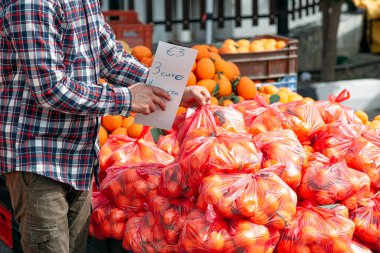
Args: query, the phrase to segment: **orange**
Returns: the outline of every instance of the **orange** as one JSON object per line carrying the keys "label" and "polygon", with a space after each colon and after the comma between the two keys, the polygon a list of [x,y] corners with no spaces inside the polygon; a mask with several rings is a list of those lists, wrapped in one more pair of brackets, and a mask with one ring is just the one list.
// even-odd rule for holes
{"label": "orange", "polygon": [[250,51],[248,47],[240,47],[237,49],[237,53],[249,53]]}
{"label": "orange", "polygon": [[190,71],[194,72],[196,68],[196,62],[194,62],[192,68],[192,70]]}
{"label": "orange", "polygon": [[306,102],[313,103],[315,102],[315,100],[309,97],[304,97],[304,99],[302,99]]}
{"label": "orange", "polygon": [[104,145],[108,139],[108,134],[106,130],[103,126],[100,126],[99,133],[98,132],[99,137],[99,141],[100,147]]}
{"label": "orange", "polygon": [[211,79],[204,79],[199,81],[198,81],[197,85],[202,86],[206,88],[207,88],[208,91],[212,94],[217,85],[216,81]]}
{"label": "orange", "polygon": [[282,49],[286,47],[286,42],[284,41],[277,41],[276,46],[275,44],[276,49]]}
{"label": "orange", "polygon": [[122,45],[124,50],[129,53],[130,53],[131,49],[129,45],[124,41],[120,40],[117,41]]}
{"label": "orange", "polygon": [[197,81],[197,79],[194,73],[192,72],[190,72],[189,78],[187,82],[187,86],[191,86],[196,85]]}
{"label": "orange", "polygon": [[343,253],[350,252],[349,249],[349,245],[344,241],[338,239],[334,239],[336,240],[333,240],[333,252],[336,253]]}
{"label": "orange", "polygon": [[123,118],[122,127],[126,129],[127,129],[133,124],[134,120],[134,116],[128,116],[130,117],[125,117]]}
{"label": "orange", "polygon": [[232,100],[228,99],[227,99],[223,101],[222,106],[225,106],[226,107],[230,105],[234,104]]}
{"label": "orange", "polygon": [[260,45],[252,43],[250,46],[249,51],[252,52],[261,52],[265,51],[265,49],[263,45]]}
{"label": "orange", "polygon": [[238,67],[235,63],[231,62],[228,62],[229,65],[233,72],[233,76],[232,79],[230,79],[231,82],[235,80],[241,75],[240,72],[239,68]]}
{"label": "orange", "polygon": [[288,103],[289,101],[289,94],[285,91],[280,91],[276,94],[280,97],[280,102],[283,103]]}
{"label": "orange", "polygon": [[108,132],[112,132],[119,127],[121,127],[122,126],[123,118],[122,116],[106,116],[102,118],[102,124],[104,127]]}
{"label": "orange", "polygon": [[231,46],[235,46],[238,44],[232,39],[226,39],[223,44],[227,46],[233,45]]}
{"label": "orange", "polygon": [[237,50],[235,46],[231,45],[227,46],[226,45],[222,46],[220,49],[219,47],[219,52],[217,53],[222,54],[232,54],[236,53]]}
{"label": "orange", "polygon": [[237,41],[237,45],[240,47],[244,47],[249,48],[250,44],[251,44],[249,40],[245,39],[241,39]]}
{"label": "orange", "polygon": [[379,115],[375,116],[373,120],[379,120],[380,122],[380,113]]}
{"label": "orange", "polygon": [[133,48],[132,47],[131,54],[135,57],[140,61],[144,58],[151,58],[152,56],[152,52],[148,47],[144,46],[140,45],[142,46],[137,46]]}
{"label": "orange", "polygon": [[210,100],[211,105],[219,105],[219,102],[217,98],[213,96],[212,96]]}
{"label": "orange", "polygon": [[303,100],[303,97],[300,95],[296,93],[291,93],[289,96],[289,102],[291,102]]}
{"label": "orange", "polygon": [[116,129],[110,134],[113,135],[127,135],[127,129],[122,127],[120,127]]}
{"label": "orange", "polygon": [[368,114],[363,111],[356,111],[355,113],[357,117],[361,120],[363,124],[366,124],[367,123],[369,119]]}
{"label": "orange", "polygon": [[232,85],[228,78],[223,74],[221,74],[217,73],[214,78],[219,88],[219,90],[218,92],[220,97],[227,96],[229,96],[232,92]]}
{"label": "orange", "polygon": [[180,106],[177,111],[177,115],[179,115],[186,112],[188,110],[185,108]]}
{"label": "orange", "polygon": [[218,48],[214,46],[210,45],[209,48],[210,53],[218,53]]}
{"label": "orange", "polygon": [[283,91],[290,94],[290,93],[294,92],[289,88],[285,87],[281,87],[280,86],[279,91]]}
{"label": "orange", "polygon": [[238,96],[239,102],[242,102],[246,100],[241,96]]}
{"label": "orange", "polygon": [[220,252],[222,251],[225,244],[225,239],[222,233],[218,233],[217,231],[213,231],[208,238],[208,240],[207,240],[209,248],[211,252]]}
{"label": "orange", "polygon": [[151,67],[151,66],[153,62],[153,58],[143,58],[140,62],[146,66],[147,67]]}
{"label": "orange", "polygon": [[264,46],[265,51],[273,51],[277,50],[276,46],[270,43],[265,43]]}
{"label": "orange", "polygon": [[223,73],[230,81],[234,76],[234,70],[233,70],[228,62],[222,59],[221,59],[214,61],[215,67],[216,74],[217,73]]}
{"label": "orange", "polygon": [[138,138],[140,135],[143,129],[143,125],[139,124],[133,124],[128,128],[127,133],[128,131],[128,136],[132,138]]}
{"label": "orange", "polygon": [[279,90],[276,86],[270,85],[264,85],[263,87],[262,85],[264,92],[265,93],[271,95],[277,94],[279,91]]}
{"label": "orange", "polygon": [[237,86],[237,95],[241,96],[242,97],[246,100],[254,99],[256,97],[257,93],[257,88],[254,82],[247,77],[244,76],[240,78],[240,79]]}
{"label": "orange", "polygon": [[107,83],[107,81],[101,78],[99,80],[99,84],[103,84]]}
{"label": "orange", "polygon": [[212,79],[214,77],[216,70],[215,66],[213,62],[210,58],[201,58],[197,64],[195,72],[196,76],[198,80],[208,79]]}
{"label": "orange", "polygon": [[207,45],[196,45],[191,48],[198,50],[198,55],[197,53],[196,61],[199,61],[200,59],[209,57],[209,49]]}
{"label": "orange", "polygon": [[222,59],[220,55],[217,53],[211,52],[209,55],[210,58],[215,61],[215,60],[219,60]]}

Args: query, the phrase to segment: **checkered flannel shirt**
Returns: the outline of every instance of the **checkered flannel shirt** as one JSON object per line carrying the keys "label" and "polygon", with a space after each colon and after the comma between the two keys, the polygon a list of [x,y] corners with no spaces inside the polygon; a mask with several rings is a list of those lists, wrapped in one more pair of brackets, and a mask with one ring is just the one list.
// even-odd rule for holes
{"label": "checkered flannel shirt", "polygon": [[[127,86],[137,82],[145,82],[148,70],[130,55],[124,52],[121,45],[117,43],[111,28],[107,25],[101,12],[98,0],[0,0],[0,174],[15,171],[33,172],[71,185],[78,190],[88,190],[91,184],[91,176],[93,171],[97,172],[98,164],[97,156],[99,148],[97,137],[100,122],[99,117],[107,115],[128,115],[131,105],[131,95]],[[104,78],[116,86],[97,84],[100,77]]]}

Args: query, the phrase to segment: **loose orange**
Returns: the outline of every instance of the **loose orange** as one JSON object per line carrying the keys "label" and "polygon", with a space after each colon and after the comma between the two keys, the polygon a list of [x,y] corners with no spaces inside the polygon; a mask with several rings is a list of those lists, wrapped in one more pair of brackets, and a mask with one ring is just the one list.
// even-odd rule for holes
{"label": "loose orange", "polygon": [[119,127],[121,127],[122,126],[123,118],[122,116],[106,116],[102,118],[102,124],[104,127],[108,132],[112,132]]}
{"label": "loose orange", "polygon": [[192,68],[192,70],[190,71],[194,72],[196,68],[196,62],[194,62]]}
{"label": "loose orange", "polygon": [[126,129],[128,129],[134,122],[134,116],[128,116],[130,117],[125,117],[123,118],[122,127]]}
{"label": "loose orange", "polygon": [[208,58],[209,56],[209,47],[206,45],[196,45],[191,48],[198,50],[198,53],[196,57],[196,61],[198,61],[203,58]]}
{"label": "loose orange", "polygon": [[212,46],[209,46],[210,53],[218,53],[218,48],[214,46],[210,45]]}
{"label": "loose orange", "polygon": [[196,85],[197,81],[197,79],[194,73],[192,72],[190,72],[189,78],[187,82],[187,86],[191,86]]}
{"label": "loose orange", "polygon": [[303,97],[300,95],[296,93],[291,93],[289,96],[289,102],[291,102],[303,100]]}
{"label": "loose orange", "polygon": [[237,52],[237,50],[235,46],[231,45],[227,46],[226,45],[222,46],[220,49],[219,47],[219,52],[217,53],[222,54],[233,54]]}
{"label": "loose orange", "polygon": [[237,41],[237,45],[240,47],[242,47],[249,48],[251,43],[250,42],[249,40],[245,39],[241,39]]}
{"label": "loose orange", "polygon": [[215,61],[218,60],[222,59],[220,55],[217,53],[211,52],[209,55],[210,58]]}
{"label": "loose orange", "polygon": [[222,73],[229,79],[227,80],[232,80],[234,76],[234,69],[232,69],[230,64],[226,61],[222,59],[221,59],[214,61],[215,67],[216,74],[217,73]]}
{"label": "loose orange", "polygon": [[233,72],[233,76],[232,79],[230,79],[231,82],[235,80],[239,77],[240,77],[241,73],[240,75],[240,70],[236,64],[232,62],[228,62],[229,65]]}
{"label": "loose orange", "polygon": [[368,114],[363,111],[356,111],[355,113],[357,117],[361,120],[363,124],[366,124],[367,123],[369,119]]}
{"label": "loose orange", "polygon": [[214,79],[216,82],[219,89],[219,96],[221,97],[225,96],[229,96],[232,92],[232,85],[228,78],[223,74],[217,73],[214,78]]}
{"label": "loose orange", "polygon": [[277,94],[279,91],[280,90],[276,87],[272,85],[264,85],[263,87],[262,85],[264,92],[265,93],[271,95]]}
{"label": "loose orange", "polygon": [[177,111],[177,114],[175,115],[179,115],[186,112],[187,110],[187,109],[181,106],[180,106]]}
{"label": "loose orange", "polygon": [[232,100],[229,99],[225,99],[222,104],[222,106],[225,106],[226,107],[230,105],[234,104]]}
{"label": "loose orange", "polygon": [[108,82],[104,79],[100,78],[99,80],[99,84],[104,84]]}
{"label": "loose orange", "polygon": [[215,89],[217,84],[215,80],[211,79],[204,79],[199,81],[198,81],[197,85],[205,87],[210,93],[213,93],[214,89]]}
{"label": "loose orange", "polygon": [[245,76],[241,77],[237,86],[237,94],[242,97],[246,100],[254,99],[256,97],[257,93],[257,88],[254,82],[247,77],[243,77]]}
{"label": "loose orange", "polygon": [[247,47],[240,47],[237,49],[237,53],[246,53],[250,52],[249,48]]}
{"label": "loose orange", "polygon": [[140,135],[143,129],[143,125],[139,124],[133,124],[128,128],[127,133],[128,131],[128,136],[132,138],[138,138]]}
{"label": "loose orange", "polygon": [[143,58],[140,62],[146,66],[147,67],[151,67],[151,66],[153,62],[153,58],[149,58],[145,57],[146,58]]}
{"label": "loose orange", "polygon": [[233,45],[231,46],[235,46],[238,44],[232,39],[226,39],[223,44],[227,46]]}
{"label": "loose orange", "polygon": [[380,122],[380,114],[376,116],[372,119],[375,120],[379,120]]}
{"label": "loose orange", "polygon": [[108,133],[104,127],[102,126],[100,126],[99,133],[98,132],[99,138],[99,143],[100,147],[104,145],[108,139]]}
{"label": "loose orange", "polygon": [[210,100],[211,105],[219,105],[219,102],[217,98],[213,96],[212,96]]}
{"label": "loose orange", "polygon": [[113,135],[127,135],[127,129],[122,127],[120,127],[116,129],[110,134]]}
{"label": "loose orange", "polygon": [[282,49],[286,47],[286,42],[284,41],[277,41],[276,45],[274,46],[278,49]]}
{"label": "loose orange", "polygon": [[138,46],[134,47],[131,51],[131,54],[135,57],[140,61],[144,58],[151,58],[152,56],[152,52],[148,47],[144,46],[140,45],[142,46]]}
{"label": "loose orange", "polygon": [[261,52],[265,51],[265,49],[263,45],[260,45],[252,43],[250,46],[249,51],[252,52]]}
{"label": "loose orange", "polygon": [[279,91],[277,94],[280,98],[280,102],[283,103],[288,103],[289,101],[289,94],[287,92],[283,91]]}
{"label": "loose orange", "polygon": [[215,66],[213,62],[210,58],[201,58],[197,64],[195,72],[196,76],[198,80],[208,79],[212,79],[214,77],[216,69],[215,70]]}

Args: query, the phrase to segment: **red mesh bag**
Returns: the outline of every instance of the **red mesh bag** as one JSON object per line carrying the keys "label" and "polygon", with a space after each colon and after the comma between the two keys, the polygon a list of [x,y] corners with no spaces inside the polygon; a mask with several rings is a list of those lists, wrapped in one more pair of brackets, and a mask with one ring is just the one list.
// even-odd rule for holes
{"label": "red mesh bag", "polygon": [[344,157],[355,139],[361,136],[364,130],[364,126],[360,124],[349,124],[342,122],[337,122],[326,125],[326,129],[316,136],[315,141],[313,146],[316,151],[320,152],[329,158],[334,157]]}
{"label": "red mesh bag", "polygon": [[112,167],[107,170],[108,174],[104,181],[102,183],[100,187],[101,192],[114,203],[118,207],[126,212],[128,218],[141,211],[145,210],[144,207],[149,199],[157,194],[162,168],[165,166],[161,164],[140,164],[128,166]]}
{"label": "red mesh bag", "polygon": [[347,207],[348,209],[353,210],[356,206],[358,201],[364,196],[368,195],[370,191],[370,179],[366,174],[348,167],[346,163],[343,159],[338,159],[334,158],[322,160],[324,158],[319,158],[314,162],[310,162],[308,167],[305,170],[299,190],[299,195],[304,199],[312,199],[316,200],[318,204],[323,205],[338,203],[339,202]]}
{"label": "red mesh bag", "polygon": [[160,229],[165,239],[168,244],[174,245],[178,243],[178,239],[183,227],[186,217],[191,210],[195,209],[195,205],[193,201],[189,199],[172,199],[166,198],[159,196],[155,196],[150,200],[149,205],[150,211],[152,212],[155,219],[156,223]]}
{"label": "red mesh bag", "polygon": [[214,117],[217,126],[229,131],[236,132],[241,132],[245,133],[246,131],[245,125],[244,118],[242,113],[230,107],[217,106],[215,105],[216,106],[211,106],[210,109]]}
{"label": "red mesh bag", "polygon": [[328,98],[328,101],[319,101],[315,102],[315,106],[320,112],[323,119],[326,123],[333,123],[337,121],[340,121],[344,123],[361,123],[361,121],[355,114],[354,110],[344,105],[341,103],[350,99],[350,95],[349,91],[345,89],[337,96],[330,95]]}
{"label": "red mesh bag", "polygon": [[359,203],[357,208],[351,212],[350,216],[356,226],[355,231],[355,236],[367,246],[375,250],[380,250],[380,193],[378,193],[372,197],[362,199]]}
{"label": "red mesh bag", "polygon": [[356,253],[372,253],[372,251],[368,248],[359,242],[354,239],[351,244],[350,247],[351,252]]}
{"label": "red mesh bag", "polygon": [[179,153],[179,146],[176,134],[172,134],[174,133],[163,136],[161,135],[158,140],[157,145],[161,150],[163,150],[174,157],[176,157]]}
{"label": "red mesh bag", "polygon": [[299,100],[301,101],[297,101],[279,105],[280,110],[286,114],[295,116],[301,120],[303,124],[297,126],[298,121],[293,122],[296,124],[290,124],[290,129],[295,132],[300,142],[305,143],[311,143],[312,137],[316,134],[323,130],[325,126],[325,122],[324,122],[320,113],[318,109],[314,107],[313,102],[303,100]]}
{"label": "red mesh bag", "polygon": [[180,249],[185,252],[192,253],[204,253],[209,252],[222,253],[233,253],[237,252],[246,253],[250,252],[261,253],[272,252],[280,236],[279,232],[274,230],[269,230],[264,226],[255,224],[247,220],[242,219],[230,220],[226,220],[219,216],[209,208],[205,213],[197,209],[193,210],[187,217],[180,239]]}
{"label": "red mesh bag", "polygon": [[126,225],[127,217],[126,213],[122,210],[114,206],[114,204],[103,195],[98,192],[93,193],[92,200],[93,211],[90,217],[89,234],[94,237],[101,240],[108,238],[112,238],[117,240],[121,240],[123,236],[125,229]]}
{"label": "red mesh bag", "polygon": [[126,165],[142,163],[157,163],[168,164],[174,160],[174,157],[157,147],[154,143],[147,141],[143,138],[149,130],[149,127],[145,127],[139,138],[136,139],[121,135],[110,136],[109,139],[105,145],[103,145],[100,151],[100,170],[104,172],[108,168],[114,165]]}
{"label": "red mesh bag", "polygon": [[363,137],[359,137],[354,140],[349,148],[345,157],[348,166],[360,171],[368,175],[371,181],[371,186],[377,188],[375,189],[380,189],[380,147],[377,146]]}
{"label": "red mesh bag", "polygon": [[167,244],[161,231],[155,221],[153,214],[150,211],[146,212],[141,212],[136,215],[128,220],[126,227],[125,232],[122,243],[123,249],[130,250],[135,253],[153,253],[157,252],[168,253],[179,253],[178,245],[171,245]]}
{"label": "red mesh bag", "polygon": [[197,204],[198,208],[205,210],[211,204],[216,213],[228,218],[246,218],[257,224],[272,227],[277,229],[281,229],[285,228],[292,218],[296,209],[297,197],[293,190],[288,186],[278,177],[272,173],[262,172],[258,172],[254,174],[228,174],[214,175],[204,178],[199,190],[200,193]]}
{"label": "red mesh bag", "polygon": [[232,105],[232,109],[233,108],[239,111],[245,116],[247,112],[252,111],[250,110],[255,110],[263,106],[259,104],[259,103],[254,100],[245,100],[245,101],[235,104]]}
{"label": "red mesh bag", "polygon": [[197,196],[197,189],[191,188],[188,186],[187,181],[184,174],[178,161],[176,161],[163,168],[160,181],[159,187],[159,191],[160,195],[172,198],[188,197]]}
{"label": "red mesh bag", "polygon": [[181,148],[180,162],[187,180],[190,187],[198,187],[201,182],[202,178],[210,174],[219,172],[228,173],[233,173],[240,172],[245,173],[254,172],[260,169],[262,157],[261,152],[257,150],[256,146],[251,140],[251,135],[244,133],[237,133],[229,132],[215,127],[212,129],[200,128],[189,133]]}
{"label": "red mesh bag", "polygon": [[285,230],[276,248],[277,252],[286,253],[302,252],[319,253],[328,253],[332,252],[337,253],[355,253],[350,250],[351,239],[352,239],[355,226],[351,220],[340,212],[340,210],[336,210],[337,205],[332,206],[310,207],[297,207],[296,215],[290,224],[290,227]]}
{"label": "red mesh bag", "polygon": [[[253,141],[263,154],[263,162],[262,167],[266,168],[270,171],[275,173],[283,179],[288,185],[294,189],[300,184],[301,178],[301,170],[306,158],[305,150],[292,130],[281,130],[274,132],[268,132],[260,134],[254,137]],[[283,165],[283,170],[278,170],[278,168],[271,170],[267,168],[273,165]]]}

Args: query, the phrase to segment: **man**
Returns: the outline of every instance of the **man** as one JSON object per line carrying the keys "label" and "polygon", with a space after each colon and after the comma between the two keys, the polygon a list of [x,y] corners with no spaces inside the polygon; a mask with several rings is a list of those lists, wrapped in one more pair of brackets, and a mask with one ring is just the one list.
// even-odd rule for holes
{"label": "man", "polygon": [[[105,23],[97,0],[1,0],[0,5],[0,173],[5,174],[10,192],[16,220],[20,224],[21,239],[24,252],[64,252],[85,252],[90,210],[92,173],[98,168],[97,157],[98,149],[97,138],[100,116],[109,115],[127,115],[131,112],[149,114],[160,108],[164,111],[166,102],[170,97],[164,90],[144,85],[148,70],[136,60],[122,50],[109,26]],[[186,89],[181,105],[189,106],[195,103],[206,104],[210,98],[208,91],[200,86]],[[96,84],[100,77],[104,78],[116,86]]]}

